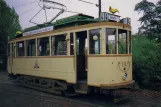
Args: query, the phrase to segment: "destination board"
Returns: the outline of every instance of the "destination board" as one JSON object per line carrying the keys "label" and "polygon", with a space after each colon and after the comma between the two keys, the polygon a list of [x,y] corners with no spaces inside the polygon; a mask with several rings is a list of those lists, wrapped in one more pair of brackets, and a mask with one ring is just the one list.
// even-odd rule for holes
{"label": "destination board", "polygon": [[102,12],[101,15],[100,19],[102,20],[111,21],[119,22],[120,20],[120,16],[108,13],[109,12]]}
{"label": "destination board", "polygon": [[50,27],[40,28],[42,29],[38,29],[31,31],[25,32],[24,31],[23,36],[27,36],[41,33],[50,31],[54,30],[54,27],[52,26],[48,26]]}

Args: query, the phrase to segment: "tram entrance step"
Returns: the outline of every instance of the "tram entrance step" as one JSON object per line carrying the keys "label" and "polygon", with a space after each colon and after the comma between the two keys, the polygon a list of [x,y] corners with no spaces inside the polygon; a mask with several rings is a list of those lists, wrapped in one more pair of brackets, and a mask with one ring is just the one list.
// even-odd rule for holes
{"label": "tram entrance step", "polygon": [[79,80],[78,83],[83,84],[87,84],[87,80],[85,79],[83,80]]}
{"label": "tram entrance step", "polygon": [[75,86],[75,91],[78,93],[87,94],[88,90],[88,88],[87,81],[79,81]]}
{"label": "tram entrance step", "polygon": [[76,93],[87,94],[87,91],[81,90],[77,90],[75,91]]}

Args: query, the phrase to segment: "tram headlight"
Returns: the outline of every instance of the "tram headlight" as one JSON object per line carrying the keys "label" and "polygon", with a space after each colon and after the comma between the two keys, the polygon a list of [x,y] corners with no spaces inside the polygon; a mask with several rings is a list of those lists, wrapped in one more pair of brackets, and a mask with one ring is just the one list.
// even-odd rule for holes
{"label": "tram headlight", "polygon": [[126,73],[123,74],[123,79],[126,80],[128,76],[128,74]]}

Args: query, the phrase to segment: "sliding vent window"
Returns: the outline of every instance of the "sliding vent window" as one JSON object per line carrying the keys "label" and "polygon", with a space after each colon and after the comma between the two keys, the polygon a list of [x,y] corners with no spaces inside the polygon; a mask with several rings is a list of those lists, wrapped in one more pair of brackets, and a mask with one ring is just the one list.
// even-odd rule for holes
{"label": "sliding vent window", "polygon": [[50,51],[49,44],[49,37],[46,37],[38,39],[37,43],[39,44],[37,46],[38,50],[38,56],[49,56]]}
{"label": "sliding vent window", "polygon": [[106,54],[116,54],[116,29],[110,28],[106,28]]}
{"label": "sliding vent window", "polygon": [[52,51],[53,49],[53,55],[67,55],[67,47],[66,34],[62,35],[58,35],[54,37],[52,37],[53,44],[52,48],[53,47]]}
{"label": "sliding vent window", "polygon": [[89,54],[100,54],[100,33],[101,29],[93,29],[95,30],[90,30],[89,32],[90,40],[89,47],[90,45],[89,49],[90,48],[89,52],[91,53]]}
{"label": "sliding vent window", "polygon": [[36,56],[36,44],[35,39],[31,39],[33,40],[28,40],[26,41],[27,51],[27,56]]}
{"label": "sliding vent window", "polygon": [[118,50],[119,54],[127,54],[127,32],[128,31],[124,30],[119,29],[118,32],[118,37],[119,35],[118,42],[118,47],[119,45]]}
{"label": "sliding vent window", "polygon": [[16,45],[17,49],[16,47],[17,52],[17,56],[24,56],[24,41],[20,41],[22,42],[17,42],[17,47]]}

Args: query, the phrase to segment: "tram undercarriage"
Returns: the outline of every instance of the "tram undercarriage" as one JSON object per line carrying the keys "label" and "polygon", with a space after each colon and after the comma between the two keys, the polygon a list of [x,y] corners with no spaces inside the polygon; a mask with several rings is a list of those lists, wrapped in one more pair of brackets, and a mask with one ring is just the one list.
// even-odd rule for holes
{"label": "tram undercarriage", "polygon": [[[106,94],[112,98],[114,103],[119,102],[128,98],[125,96],[121,96],[120,91],[121,90],[120,88],[116,89],[106,89],[95,87],[91,87],[89,86],[85,83],[70,84],[65,82],[66,81],[60,80],[50,79],[38,77],[22,75],[16,75],[10,74],[10,79],[12,79],[16,80],[18,84],[25,87],[34,89],[55,94],[55,95],[68,96],[76,96],[78,94]],[[132,83],[129,88],[128,89],[134,88],[133,87]]]}

